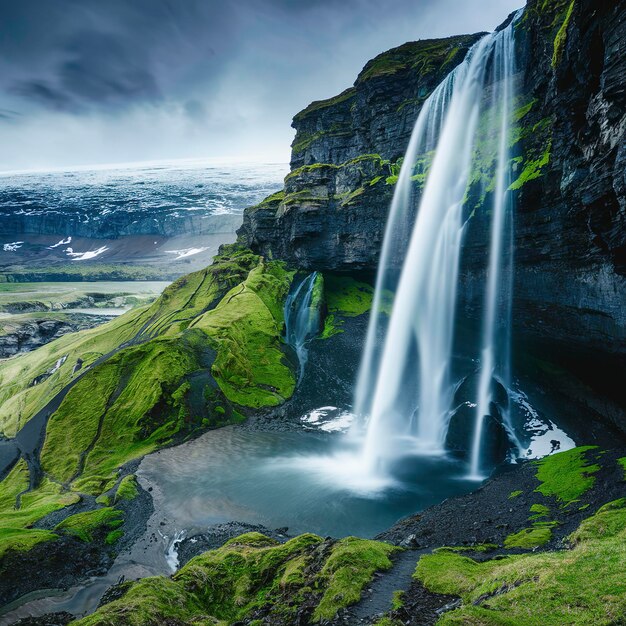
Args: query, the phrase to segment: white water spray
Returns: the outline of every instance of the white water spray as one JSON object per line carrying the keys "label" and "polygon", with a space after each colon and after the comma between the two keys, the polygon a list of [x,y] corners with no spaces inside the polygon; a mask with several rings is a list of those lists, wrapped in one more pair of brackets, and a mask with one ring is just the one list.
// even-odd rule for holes
{"label": "white water spray", "polygon": [[[406,441],[414,452],[442,453],[454,390],[451,374],[459,266],[464,229],[463,210],[471,180],[472,164],[480,126],[498,121],[492,132],[496,137],[496,166],[490,263],[482,370],[487,381],[484,397],[488,407],[496,348],[495,322],[501,275],[493,266],[501,262],[506,208],[509,115],[514,52],[513,24],[503,31],[486,36],[474,46],[463,63],[444,81],[425,104],[416,123],[397,184],[382,251],[372,315],[356,393],[355,407],[358,414],[369,417],[363,454],[367,470],[374,473],[384,471],[386,465],[406,452]],[[434,147],[435,151],[409,241],[405,238],[415,211],[415,165]],[[395,290],[395,296],[383,346],[379,348],[379,335],[386,325],[381,305],[388,289]],[[398,280],[395,269],[398,257],[405,258]]]}

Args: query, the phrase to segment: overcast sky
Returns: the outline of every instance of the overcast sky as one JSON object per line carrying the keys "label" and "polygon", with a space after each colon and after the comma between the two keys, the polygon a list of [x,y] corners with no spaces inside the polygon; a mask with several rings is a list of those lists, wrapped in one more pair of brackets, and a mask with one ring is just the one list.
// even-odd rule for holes
{"label": "overcast sky", "polygon": [[313,100],[330,97],[350,86],[368,59],[405,41],[495,29],[523,0],[7,0],[0,2],[0,170],[51,167],[161,159],[208,157],[240,157],[247,160],[287,162],[294,131],[289,127],[293,115]]}

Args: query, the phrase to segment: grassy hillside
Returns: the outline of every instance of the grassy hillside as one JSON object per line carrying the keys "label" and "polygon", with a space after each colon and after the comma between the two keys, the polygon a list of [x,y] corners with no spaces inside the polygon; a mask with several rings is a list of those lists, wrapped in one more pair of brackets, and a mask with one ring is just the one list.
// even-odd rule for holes
{"label": "grassy hillside", "polygon": [[[98,328],[68,335],[30,353],[0,363],[0,433],[12,438],[38,411],[47,421],[38,466],[19,461],[0,485],[0,551],[23,551],[43,541],[54,541],[63,527],[43,532],[30,527],[51,513],[93,495],[102,506],[110,504],[117,482],[126,480],[120,471],[125,464],[170,443],[183,440],[205,430],[241,420],[246,412],[279,405],[292,396],[296,380],[281,338],[284,324],[283,307],[294,276],[281,262],[268,261],[237,245],[224,247],[210,267],[177,280],[151,305],[137,308]],[[318,300],[327,302],[332,332],[339,332],[343,317],[364,314],[371,304],[372,287],[352,280],[330,276],[318,282],[325,292]],[[56,405],[48,404],[58,396]]]}
{"label": "grassy hillside", "polygon": [[120,479],[120,468],[126,463],[171,442],[187,438],[197,432],[243,419],[246,409],[277,405],[291,396],[295,385],[293,370],[284,355],[281,340],[284,302],[293,276],[278,262],[268,262],[244,249],[228,245],[210,267],[177,280],[151,305],[132,311],[101,327],[63,337],[31,353],[8,360],[0,365],[0,428],[5,435],[12,436],[71,382],[71,388],[48,420],[40,461],[43,478],[30,490],[32,468],[21,460],[0,484],[0,552],[27,549],[39,542],[55,540],[56,532],[31,530],[32,525],[52,512],[77,502],[85,495],[100,496],[111,491]]}

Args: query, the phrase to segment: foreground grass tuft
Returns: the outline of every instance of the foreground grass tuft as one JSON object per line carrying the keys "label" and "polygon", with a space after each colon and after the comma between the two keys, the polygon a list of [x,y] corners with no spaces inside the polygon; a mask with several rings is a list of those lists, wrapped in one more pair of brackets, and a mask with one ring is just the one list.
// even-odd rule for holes
{"label": "foreground grass tuft", "polygon": [[605,625],[619,623],[626,613],[626,579],[623,574],[626,567],[626,498],[604,505],[596,514],[585,520],[569,539],[573,549],[568,550],[511,556],[481,563],[447,551],[422,557],[416,569],[415,577],[433,592],[455,595],[462,598],[463,604],[460,608],[444,615],[438,623],[486,625],[523,624],[528,626]]}
{"label": "foreground grass tuft", "polygon": [[314,622],[333,619],[341,609],[359,600],[363,589],[377,571],[389,569],[392,565],[389,556],[399,549],[387,544],[350,537],[331,544],[312,534],[305,534],[281,544],[259,533],[252,532],[228,541],[224,546],[195,557],[171,578],[155,577],[129,584],[128,591],[122,598],[102,607],[96,613],[76,622],[81,626],[145,626],[176,621],[180,623],[229,624],[240,622],[290,626],[295,623],[301,606],[316,607],[310,619]]}

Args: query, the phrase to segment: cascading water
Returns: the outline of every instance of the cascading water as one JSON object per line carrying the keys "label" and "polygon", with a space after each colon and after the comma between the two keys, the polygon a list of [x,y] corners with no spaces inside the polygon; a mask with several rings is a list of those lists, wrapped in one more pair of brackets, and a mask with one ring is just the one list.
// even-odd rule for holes
{"label": "cascading water", "polygon": [[[478,138],[493,144],[495,185],[491,186],[493,222],[483,338],[483,357],[478,414],[482,416],[476,420],[474,453],[479,457],[483,410],[490,405],[491,379],[495,372],[497,334],[495,328],[502,276],[503,234],[507,222],[509,149],[508,135],[514,52],[514,20],[505,30],[485,36],[471,49],[463,63],[441,84],[424,105],[415,126],[398,180],[380,260],[375,299],[355,399],[355,409],[358,415],[369,417],[363,453],[367,471],[378,473],[406,451],[405,441],[413,451],[442,453],[455,388],[451,376],[459,265],[465,224],[463,220]],[[415,181],[424,175],[424,166],[428,171],[412,233],[407,241],[409,222],[415,210]],[[386,323],[382,308],[389,290],[395,293],[390,320]],[[396,270],[399,253],[404,260],[399,276]],[[386,332],[382,348],[379,342],[380,332]],[[483,145],[481,151],[488,154],[490,146]]]}
{"label": "cascading water", "polygon": [[318,304],[314,297],[316,286],[320,277],[318,272],[313,272],[301,282],[293,292],[289,294],[286,300],[284,309],[285,329],[285,340],[295,351],[298,357],[299,365],[299,378],[301,380],[308,357],[308,343],[318,334],[320,325],[320,313]]}
{"label": "cascading water", "polygon": [[[488,272],[482,333],[481,364],[473,441],[471,454],[469,478],[479,480],[483,478],[480,469],[484,419],[490,412],[494,376],[498,375],[506,390],[510,387],[509,371],[511,296],[511,281],[508,282],[508,293],[502,293],[502,274],[505,262],[504,253],[505,237],[509,234],[509,276],[512,276],[512,239],[511,230],[506,228],[507,221],[512,224],[511,194],[508,190],[510,185],[509,144],[511,113],[512,78],[514,71],[514,27],[509,27],[494,41],[494,79],[501,93],[493,93],[490,111],[496,113],[491,115],[490,125],[494,127],[499,123],[499,139],[497,168],[496,172]],[[504,337],[499,337],[503,325],[498,320],[498,310],[502,310],[504,321]],[[499,302],[502,294],[504,302]]]}

